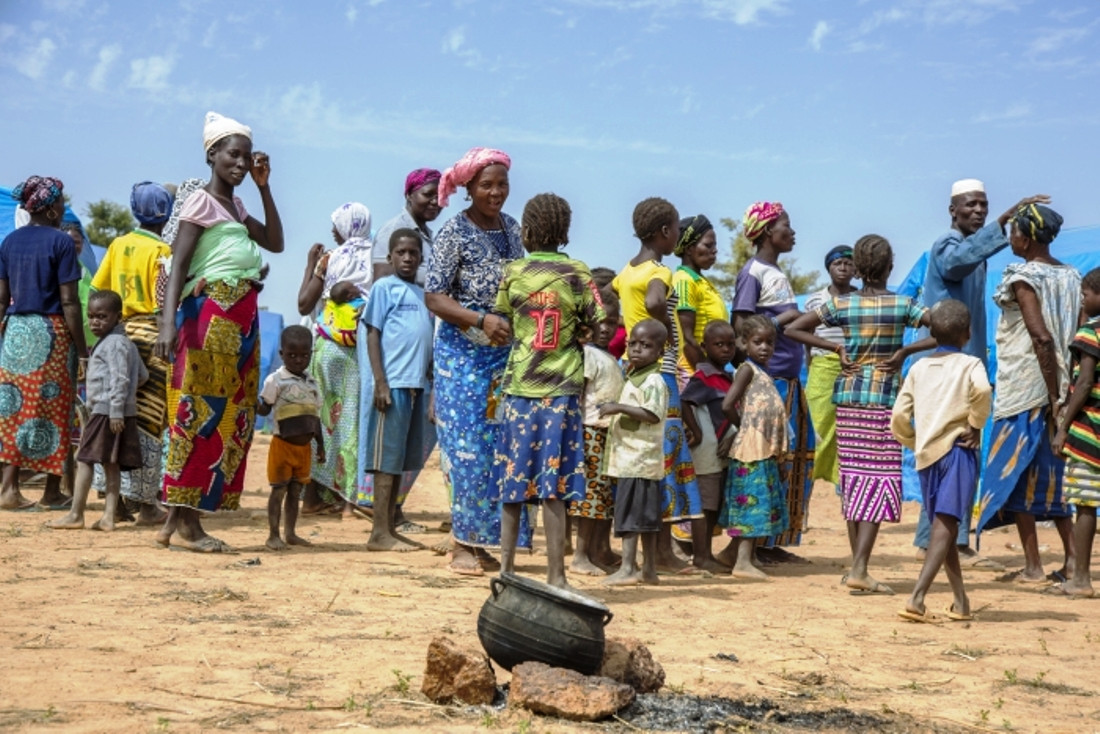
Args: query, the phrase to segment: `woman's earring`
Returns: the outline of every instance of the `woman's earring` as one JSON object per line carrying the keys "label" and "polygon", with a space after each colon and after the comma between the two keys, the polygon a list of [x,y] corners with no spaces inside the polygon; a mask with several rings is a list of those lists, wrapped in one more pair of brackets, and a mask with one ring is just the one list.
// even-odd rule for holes
{"label": "woman's earring", "polygon": [[472,197],[470,193],[467,193],[465,197],[465,201],[472,201]]}

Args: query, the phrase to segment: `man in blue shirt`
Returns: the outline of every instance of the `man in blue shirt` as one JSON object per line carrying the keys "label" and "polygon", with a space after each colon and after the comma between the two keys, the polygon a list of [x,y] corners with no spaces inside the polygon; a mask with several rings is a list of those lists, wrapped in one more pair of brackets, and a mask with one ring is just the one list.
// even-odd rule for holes
{"label": "man in blue shirt", "polygon": [[[971,314],[971,338],[962,351],[979,359],[988,367],[988,351],[986,317],[986,261],[1009,245],[1005,230],[1008,220],[1021,207],[1033,203],[1049,204],[1050,196],[1040,195],[1025,198],[987,225],[988,203],[983,182],[976,179],[963,179],[952,184],[949,211],[951,218],[951,229],[936,240],[930,251],[923,293],[924,306],[930,307],[947,298],[957,299],[966,304]],[[1003,570],[999,563],[982,557],[968,547],[969,522],[959,523],[957,540],[962,564],[972,568]],[[931,527],[926,512],[922,506],[914,544],[919,549],[918,556],[922,556],[929,544]]]}

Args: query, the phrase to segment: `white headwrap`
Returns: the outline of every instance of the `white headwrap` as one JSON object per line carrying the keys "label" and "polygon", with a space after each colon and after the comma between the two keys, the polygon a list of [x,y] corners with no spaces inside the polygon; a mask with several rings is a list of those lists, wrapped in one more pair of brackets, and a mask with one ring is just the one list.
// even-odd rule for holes
{"label": "white headwrap", "polygon": [[357,202],[349,202],[336,209],[331,216],[334,227],[344,239],[344,243],[329,253],[325,270],[322,297],[328,299],[333,285],[344,280],[353,282],[364,296],[368,293],[372,283],[373,265],[371,256],[373,247],[371,239],[371,214],[366,206]]}
{"label": "white headwrap", "polygon": [[951,198],[964,194],[980,192],[985,193],[984,183],[977,179],[962,179],[954,183],[951,188]]}
{"label": "white headwrap", "polygon": [[212,111],[207,111],[203,129],[203,141],[204,151],[209,151],[212,146],[220,140],[232,135],[242,135],[252,140],[252,129],[235,120]]}

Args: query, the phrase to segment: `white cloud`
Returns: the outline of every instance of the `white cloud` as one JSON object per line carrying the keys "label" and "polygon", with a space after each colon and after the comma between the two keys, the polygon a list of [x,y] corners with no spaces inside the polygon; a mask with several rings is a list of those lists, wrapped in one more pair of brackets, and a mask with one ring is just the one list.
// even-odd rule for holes
{"label": "white cloud", "polygon": [[482,54],[477,49],[470,47],[466,44],[466,31],[465,26],[459,26],[447,32],[442,41],[442,53],[454,55],[463,61],[466,66],[471,67],[480,65],[483,60]]}
{"label": "white cloud", "polygon": [[808,41],[810,45],[815,51],[820,51],[822,47],[822,43],[825,37],[829,34],[831,27],[827,21],[821,20],[816,23]]}
{"label": "white cloud", "polygon": [[347,7],[345,12],[345,16],[347,20],[350,24],[354,24],[357,18],[358,14],[358,9],[354,5],[349,3]]}
{"label": "white cloud", "polygon": [[56,46],[54,42],[47,38],[42,38],[35,47],[28,52],[18,55],[15,64],[17,71],[34,80],[40,79],[44,74],[52,59]]}
{"label": "white cloud", "polygon": [[89,77],[89,86],[94,90],[101,91],[105,88],[107,75],[114,63],[121,54],[121,46],[117,44],[113,44],[100,49],[97,62],[93,68]]}
{"label": "white cloud", "polygon": [[151,91],[157,91],[166,88],[168,77],[174,67],[175,62],[172,58],[161,56],[152,56],[145,58],[131,60],[131,73],[128,86]]}
{"label": "white cloud", "polygon": [[1090,31],[1088,27],[1077,27],[1042,31],[1028,46],[1028,50],[1033,54],[1050,53],[1059,51],[1065,46],[1073,43],[1089,35]]}
{"label": "white cloud", "polygon": [[979,124],[1001,122],[1018,121],[1031,115],[1032,109],[1030,105],[1021,103],[1011,105],[1002,111],[996,112],[983,112],[972,118],[971,122]]}
{"label": "white cloud", "polygon": [[17,30],[15,26],[8,24],[0,24],[0,43],[4,43],[15,35]]}
{"label": "white cloud", "polygon": [[717,20],[730,21],[741,26],[757,22],[763,13],[781,14],[786,12],[788,0],[570,0],[571,4],[597,8],[606,8],[622,12],[647,11],[666,14],[670,13],[691,14]]}

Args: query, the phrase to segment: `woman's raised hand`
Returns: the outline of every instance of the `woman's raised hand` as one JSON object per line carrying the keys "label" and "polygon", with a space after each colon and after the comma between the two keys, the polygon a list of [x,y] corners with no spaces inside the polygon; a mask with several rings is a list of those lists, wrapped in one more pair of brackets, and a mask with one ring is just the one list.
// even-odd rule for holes
{"label": "woman's raised hand", "polygon": [[325,246],[320,243],[314,243],[307,252],[307,262],[311,268],[314,268],[320,260],[325,251]]}
{"label": "woman's raised hand", "polygon": [[267,186],[270,173],[270,163],[269,156],[265,153],[261,151],[255,151],[252,156],[251,177],[258,187],[262,188]]}

